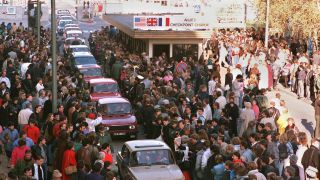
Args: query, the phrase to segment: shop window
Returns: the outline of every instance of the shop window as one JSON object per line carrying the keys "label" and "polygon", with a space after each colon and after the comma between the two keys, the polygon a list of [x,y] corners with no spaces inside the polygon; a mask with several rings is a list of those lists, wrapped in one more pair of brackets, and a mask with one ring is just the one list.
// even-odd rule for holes
{"label": "shop window", "polygon": [[184,57],[189,57],[198,58],[198,44],[173,44],[173,56],[176,60],[180,60]]}

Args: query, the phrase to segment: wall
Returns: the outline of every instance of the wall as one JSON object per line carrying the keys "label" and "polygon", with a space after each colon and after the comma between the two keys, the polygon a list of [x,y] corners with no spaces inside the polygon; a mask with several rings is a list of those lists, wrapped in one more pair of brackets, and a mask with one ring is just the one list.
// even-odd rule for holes
{"label": "wall", "polygon": [[[9,20],[22,21],[24,13],[24,8],[19,6],[0,6],[0,10],[1,20]],[[16,9],[16,14],[12,15],[6,14],[7,12],[7,8],[9,7],[15,7]]]}

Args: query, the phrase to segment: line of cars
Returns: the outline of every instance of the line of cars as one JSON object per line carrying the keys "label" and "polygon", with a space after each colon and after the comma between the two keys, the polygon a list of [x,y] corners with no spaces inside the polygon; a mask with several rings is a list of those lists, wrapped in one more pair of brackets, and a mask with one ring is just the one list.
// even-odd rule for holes
{"label": "line of cars", "polygon": [[[109,78],[105,78],[101,66],[97,64],[95,57],[91,54],[90,49],[86,44],[81,30],[79,26],[68,10],[58,10],[57,13],[57,33],[63,37],[64,41],[64,47],[67,48],[69,64],[72,69],[79,71],[82,75],[90,90],[90,101],[96,105],[97,111],[101,113],[103,119],[102,123],[108,128],[111,135],[127,135],[131,138],[137,138],[138,129],[137,124],[137,120],[133,113],[132,107],[129,101],[121,96],[118,84],[114,79]],[[163,142],[155,140],[135,140],[125,142],[120,151],[117,153],[116,158],[120,177],[124,180],[139,180],[154,179],[181,180],[185,179],[175,160],[174,155],[170,148]]]}
{"label": "line of cars", "polygon": [[102,122],[109,130],[110,134],[116,136],[121,136],[126,135],[132,138],[137,138],[138,129],[136,118],[133,113],[132,107],[129,101],[121,96],[118,84],[115,80],[104,76],[102,69],[93,55],[91,54],[90,49],[86,44],[82,31],[77,22],[70,14],[69,10],[57,10],[57,31],[58,35],[63,36],[64,42],[64,48],[67,49],[68,57],[68,62],[72,70],[78,71],[82,74],[84,79],[90,90],[90,101],[96,105],[97,109],[102,115],[103,120]]}

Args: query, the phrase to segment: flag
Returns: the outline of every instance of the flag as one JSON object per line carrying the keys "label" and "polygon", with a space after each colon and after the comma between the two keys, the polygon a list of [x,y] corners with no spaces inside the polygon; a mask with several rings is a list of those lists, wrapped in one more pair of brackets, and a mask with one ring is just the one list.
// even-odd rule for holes
{"label": "flag", "polygon": [[158,21],[158,26],[162,26],[162,18],[159,18]]}
{"label": "flag", "polygon": [[147,18],[147,26],[157,26],[158,24],[158,19],[156,18]]}
{"label": "flag", "polygon": [[146,26],[146,18],[144,17],[135,17],[134,20],[134,26],[138,27],[145,26]]}
{"label": "flag", "polygon": [[165,21],[165,26],[170,26],[170,18],[165,18],[166,22]]}

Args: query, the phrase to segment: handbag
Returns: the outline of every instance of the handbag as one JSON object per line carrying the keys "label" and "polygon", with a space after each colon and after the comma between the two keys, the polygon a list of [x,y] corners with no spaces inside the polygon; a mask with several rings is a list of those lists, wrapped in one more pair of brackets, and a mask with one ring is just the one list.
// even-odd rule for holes
{"label": "handbag", "polygon": [[[68,175],[72,175],[72,174],[77,172],[77,168],[74,164],[73,166],[69,166],[65,168],[65,174]],[[68,162],[70,162],[70,157],[68,157]]]}
{"label": "handbag", "polygon": [[[310,165],[309,165],[306,169],[305,171],[308,176],[312,178],[316,178],[317,177],[318,169]],[[314,150],[313,150],[310,157],[308,165],[309,164],[310,164],[310,160],[312,159],[314,152]]]}

